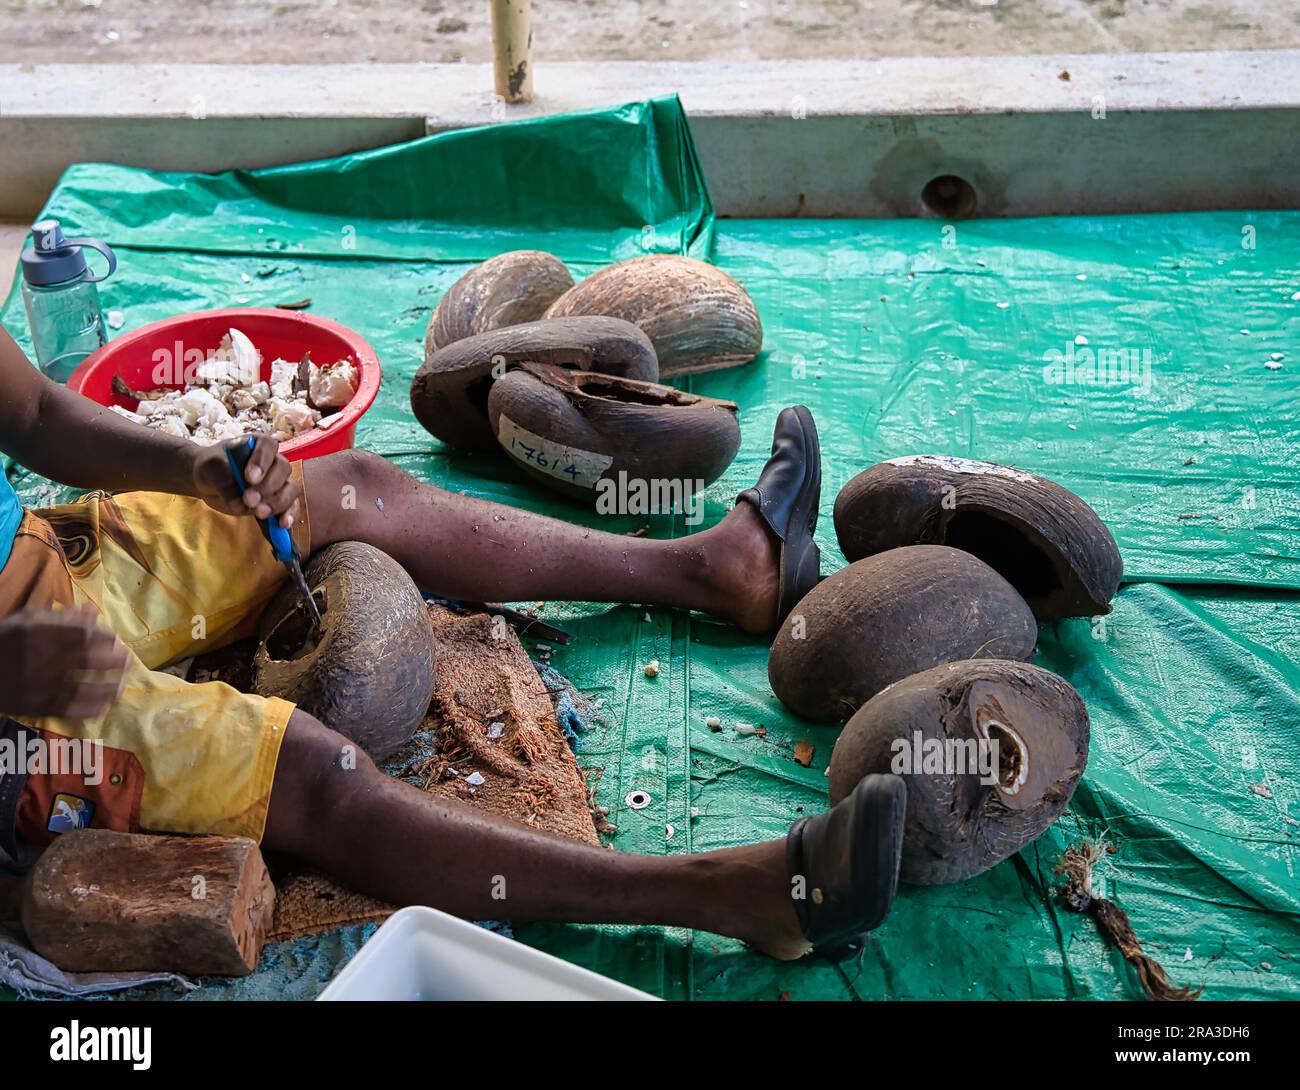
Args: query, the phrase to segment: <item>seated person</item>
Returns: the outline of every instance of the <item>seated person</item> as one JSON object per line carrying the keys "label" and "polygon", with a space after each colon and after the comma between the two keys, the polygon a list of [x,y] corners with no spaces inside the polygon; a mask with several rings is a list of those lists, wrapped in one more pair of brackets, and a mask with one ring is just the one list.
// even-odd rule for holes
{"label": "seated person", "polygon": [[[772,459],[720,524],[682,539],[656,540],[604,533],[427,486],[376,455],[351,450],[290,465],[267,436],[259,438],[247,468],[247,491],[238,492],[222,446],[202,446],[140,426],[44,378],[0,327],[0,448],[28,469],[73,487],[96,489],[73,503],[23,511],[7,479],[0,483],[0,713],[48,735],[102,742],[104,774],[96,785],[57,772],[0,776],[0,850],[25,860],[63,831],[84,826],[161,833],[240,835],[303,861],[351,888],[399,905],[427,904],[467,918],[672,925],[736,937],[777,958],[853,950],[888,914],[899,869],[906,790],[898,776],[870,776],[831,812],[798,821],[785,839],[689,855],[640,856],[572,842],[425,792],[383,774],[339,733],[285,701],[240,693],[221,683],[191,684],[158,668],[252,634],[261,612],[287,576],[252,518],[279,518],[304,555],[341,539],[369,542],[401,563],[421,589],[468,601],[569,600],[646,603],[711,612],[749,633],[770,633],[819,577],[813,533],[821,487],[816,429],[806,407],[787,409],[778,417]],[[491,537],[473,534],[477,525],[493,525]],[[494,898],[504,876],[506,901]]]}

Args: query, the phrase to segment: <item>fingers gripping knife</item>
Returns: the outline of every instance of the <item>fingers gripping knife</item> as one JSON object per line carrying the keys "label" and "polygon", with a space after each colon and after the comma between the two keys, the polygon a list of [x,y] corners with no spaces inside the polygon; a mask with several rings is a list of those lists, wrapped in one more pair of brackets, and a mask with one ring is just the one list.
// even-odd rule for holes
{"label": "fingers gripping knife", "polygon": [[[296,586],[303,607],[312,622],[313,632],[319,631],[321,620],[320,612],[303,573],[298,552],[293,542],[289,530],[280,525],[278,516],[258,521],[263,534],[271,544],[274,557],[286,566]],[[225,448],[228,461],[237,485],[241,493],[249,487],[244,472],[251,456],[256,442],[255,438],[251,437]]]}

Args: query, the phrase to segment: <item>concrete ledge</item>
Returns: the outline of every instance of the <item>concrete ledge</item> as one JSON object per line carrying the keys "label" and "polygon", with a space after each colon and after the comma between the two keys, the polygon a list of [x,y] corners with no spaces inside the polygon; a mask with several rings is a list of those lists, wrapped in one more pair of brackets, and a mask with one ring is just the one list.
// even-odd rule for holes
{"label": "concrete ledge", "polygon": [[975,214],[995,215],[1300,206],[1300,179],[1292,152],[1300,114],[1300,51],[946,59],[912,58],[856,62],[556,63],[537,69],[538,100],[517,108],[493,100],[489,65],[226,66],[0,66],[0,140],[12,153],[0,165],[0,217],[31,217],[63,169],[74,161],[104,160],[164,170],[216,170],[273,165],[372,147],[436,131],[619,103],[676,91],[686,105],[717,206],[728,215],[961,215],[971,210],[965,203],[925,205],[921,190],[935,176],[951,175],[968,185]]}

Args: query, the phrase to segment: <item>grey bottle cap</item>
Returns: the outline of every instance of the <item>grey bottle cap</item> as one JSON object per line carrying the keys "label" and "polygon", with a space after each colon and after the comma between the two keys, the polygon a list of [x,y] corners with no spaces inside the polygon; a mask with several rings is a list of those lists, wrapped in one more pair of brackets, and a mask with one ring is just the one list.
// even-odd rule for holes
{"label": "grey bottle cap", "polygon": [[[84,237],[64,238],[60,222],[49,218],[32,226],[32,245],[23,250],[20,259],[23,276],[28,283],[38,286],[49,286],[70,281],[98,282],[112,274],[116,267],[116,256],[106,244],[95,239]],[[108,270],[102,277],[89,276],[84,247],[90,247],[102,253],[108,261]]]}

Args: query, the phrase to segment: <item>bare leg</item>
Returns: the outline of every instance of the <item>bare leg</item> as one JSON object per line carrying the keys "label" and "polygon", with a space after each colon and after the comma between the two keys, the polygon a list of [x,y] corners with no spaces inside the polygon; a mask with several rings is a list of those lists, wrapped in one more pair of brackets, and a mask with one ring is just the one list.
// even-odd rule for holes
{"label": "bare leg", "polygon": [[348,741],[299,710],[290,721],[274,781],[264,845],[297,856],[357,890],[401,905],[424,904],[467,918],[656,924],[694,928],[743,939],[776,957],[795,958],[807,951],[793,908],[782,840],[690,856],[651,857],[610,851],[547,834],[453,801],[439,799],[380,773],[363,753],[351,769],[340,758]]}
{"label": "bare leg", "polygon": [[400,561],[423,590],[471,601],[570,600],[644,603],[705,611],[726,618],[750,633],[768,632],[775,626],[778,583],[778,546],[752,505],[740,503],[716,527],[678,540],[656,540],[606,533],[424,485],[378,456],[357,450],[309,461],[303,466],[310,513],[313,550],[338,540],[361,540],[374,545]]}

